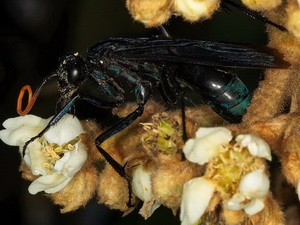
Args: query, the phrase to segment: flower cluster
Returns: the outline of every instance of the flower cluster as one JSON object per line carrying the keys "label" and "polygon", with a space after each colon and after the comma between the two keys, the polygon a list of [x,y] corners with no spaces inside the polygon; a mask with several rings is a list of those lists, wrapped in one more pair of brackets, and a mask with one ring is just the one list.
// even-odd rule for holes
{"label": "flower cluster", "polygon": [[270,183],[266,171],[266,166],[261,157],[266,159],[271,160],[271,154],[269,146],[265,141],[253,134],[238,135],[234,140],[230,130],[222,127],[217,127],[213,128],[201,128],[195,133],[196,137],[187,141],[183,149],[185,155],[188,160],[202,165],[207,164],[206,170],[203,176],[195,178],[184,184],[181,207],[180,217],[183,225],[191,225],[199,221],[207,208],[209,208],[210,202],[214,195],[218,195],[222,204],[224,209],[235,211],[244,210],[247,215],[253,215],[261,211],[265,207],[264,200],[269,192]]}
{"label": "flower cluster", "polygon": [[181,16],[187,21],[194,22],[202,19],[206,19],[210,18],[215,11],[219,8],[220,4],[220,0],[141,0],[127,0],[126,5],[129,11],[134,19],[143,23],[147,27],[155,27],[164,24],[172,15]]}
{"label": "flower cluster", "polygon": [[[86,150],[81,143],[78,137],[80,134],[85,133],[78,119],[68,114],[63,117],[57,124],[56,126],[52,127],[40,138],[35,140],[29,144],[25,151],[24,157],[24,161],[27,166],[37,178],[33,181],[29,187],[29,191],[32,195],[42,191],[48,193],[54,193],[59,191],[66,186],[77,172],[81,169],[87,158],[87,154]],[[3,125],[6,129],[0,131],[0,138],[7,144],[13,146],[19,146],[21,155],[23,155],[23,147],[26,141],[40,133],[47,125],[51,118],[45,119],[32,115],[27,115],[23,117],[10,118],[3,123]]]}
{"label": "flower cluster", "polygon": [[[179,16],[183,17],[186,21],[193,22],[208,19],[219,9],[221,2],[220,0],[127,0],[126,3],[127,8],[134,19],[138,21],[143,23],[147,27],[155,27],[163,24],[167,22],[171,16]],[[275,8],[279,6],[282,2],[282,0],[275,0],[271,1],[267,0],[254,1],[250,0],[242,0],[243,4],[249,8],[253,10],[262,11],[270,10]]]}
{"label": "flower cluster", "polygon": [[[184,144],[182,137],[182,128],[180,111],[165,112],[163,107],[157,103],[150,101],[145,108],[146,113],[142,115],[139,122],[135,122],[123,131],[116,134],[101,145],[111,156],[122,165],[126,164],[130,169],[126,170],[127,175],[131,177],[132,194],[129,199],[134,207],[139,200],[144,201],[140,213],[145,219],[150,217],[157,208],[161,205],[168,207],[175,213],[180,209],[180,217],[183,225],[187,225],[202,221],[210,222],[210,217],[205,216],[214,213],[217,219],[230,225],[228,212],[238,213],[243,212],[239,219],[242,223],[248,221],[256,221],[252,216],[260,215],[258,220],[269,213],[271,202],[273,207],[278,204],[268,196],[269,190],[269,181],[266,170],[265,159],[271,160],[270,148],[267,143],[257,136],[253,135],[239,135],[233,139],[233,133],[224,127],[206,128],[200,128],[196,133],[197,127],[210,126],[216,123],[221,124],[223,120],[207,107],[186,108],[186,127],[188,136],[196,135],[194,139],[190,139]],[[97,193],[99,203],[107,205],[109,208],[121,210],[125,215],[131,212],[133,208],[128,208],[129,192],[127,180],[116,172],[99,153],[94,143],[95,138],[102,132],[94,122],[88,121],[79,121],[71,115],[66,115],[54,126],[49,129],[42,137],[38,138],[28,145],[21,168],[24,178],[33,181],[29,188],[30,193],[34,194],[41,191],[47,192],[54,202],[64,207],[61,212],[69,212],[83,206]],[[9,119],[2,125],[6,128],[0,131],[0,138],[9,145],[19,146],[22,154],[24,143],[32,137],[39,134],[48,124],[49,119],[45,120],[32,115]],[[116,113],[121,115],[135,108],[135,104],[127,104]],[[215,210],[218,204],[224,212],[219,215]],[[282,219],[275,217],[277,222]]]}

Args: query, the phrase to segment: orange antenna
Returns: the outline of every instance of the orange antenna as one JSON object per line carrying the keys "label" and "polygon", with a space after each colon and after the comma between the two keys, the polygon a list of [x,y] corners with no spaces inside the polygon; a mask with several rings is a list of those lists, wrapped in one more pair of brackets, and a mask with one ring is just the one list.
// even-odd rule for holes
{"label": "orange antenna", "polygon": [[[21,90],[18,97],[17,102],[17,113],[21,116],[27,115],[28,113],[32,108],[36,100],[39,95],[42,88],[44,84],[48,82],[52,78],[57,76],[57,74],[51,74],[51,75],[46,77],[40,86],[35,92],[32,96],[32,90],[30,86],[29,85],[25,85]],[[24,110],[22,110],[23,98],[26,91],[28,94],[28,98],[27,105]]]}
{"label": "orange antenna", "polygon": [[[40,92],[40,87],[32,96],[32,90],[30,86],[29,85],[25,85],[21,90],[18,97],[17,104],[17,113],[21,116],[27,115],[29,111],[30,111],[34,104]],[[22,111],[23,98],[26,91],[27,91],[28,95],[28,100],[26,108],[23,110]]]}

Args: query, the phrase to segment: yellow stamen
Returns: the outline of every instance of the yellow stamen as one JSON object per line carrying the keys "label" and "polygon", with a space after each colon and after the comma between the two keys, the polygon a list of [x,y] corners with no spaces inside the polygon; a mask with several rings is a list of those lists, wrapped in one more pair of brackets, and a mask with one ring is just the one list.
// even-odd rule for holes
{"label": "yellow stamen", "polygon": [[75,149],[75,146],[71,144],[68,144],[67,146],[68,150],[70,150],[71,151]]}
{"label": "yellow stamen", "polygon": [[48,168],[52,167],[51,166],[51,164],[49,163],[44,162],[43,165],[43,167]]}

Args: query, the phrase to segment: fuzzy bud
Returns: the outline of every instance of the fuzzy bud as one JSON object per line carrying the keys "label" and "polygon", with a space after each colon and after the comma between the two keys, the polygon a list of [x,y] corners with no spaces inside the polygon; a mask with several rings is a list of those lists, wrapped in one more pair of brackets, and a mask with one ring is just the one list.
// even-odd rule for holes
{"label": "fuzzy bud", "polygon": [[155,27],[161,25],[167,21],[171,15],[171,13],[169,9],[170,7],[171,1],[169,0],[127,0],[126,2],[126,6],[130,13],[134,19],[141,22],[147,27]]}
{"label": "fuzzy bud", "polygon": [[287,8],[287,17],[286,26],[289,31],[296,37],[299,38],[300,36],[300,14],[299,1],[298,3],[294,2],[291,2]]}
{"label": "fuzzy bud", "polygon": [[270,10],[275,8],[281,4],[282,2],[282,0],[261,0],[257,1],[249,0],[242,0],[243,4],[247,6],[249,8],[253,10],[261,11]]}
{"label": "fuzzy bud", "polygon": [[180,15],[185,19],[191,22],[193,22],[197,21],[201,19],[206,19],[210,18],[215,11],[219,8],[220,2],[219,0],[174,0],[173,8],[175,12],[176,13]]}

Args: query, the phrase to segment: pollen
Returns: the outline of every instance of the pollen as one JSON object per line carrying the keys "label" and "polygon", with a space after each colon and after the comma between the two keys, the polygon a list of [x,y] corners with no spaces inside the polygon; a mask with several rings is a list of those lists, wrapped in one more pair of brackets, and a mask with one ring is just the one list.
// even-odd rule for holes
{"label": "pollen", "polygon": [[224,195],[223,197],[227,198],[233,195],[237,192],[239,183],[244,175],[250,172],[264,167],[263,161],[259,158],[251,155],[247,147],[243,147],[237,143],[233,142],[221,146],[220,154],[211,160],[210,159],[209,163],[207,167],[206,177],[212,181],[216,184],[218,190]]}
{"label": "pollen", "polygon": [[45,163],[47,162],[43,163],[43,167],[48,169],[52,166],[51,165],[50,163]]}
{"label": "pollen", "polygon": [[70,150],[71,151],[75,149],[75,146],[71,144],[68,144],[67,146],[68,150]]}
{"label": "pollen", "polygon": [[182,139],[182,129],[178,122],[165,113],[160,113],[162,114],[157,114],[152,117],[152,123],[141,123],[145,131],[147,131],[145,135],[141,138],[145,149],[149,150],[155,155],[159,153],[168,154],[176,154],[179,147],[180,142]]}
{"label": "pollen", "polygon": [[41,150],[45,158],[45,162],[43,164],[42,163],[43,167],[47,169],[47,173],[49,174],[53,172],[53,169],[57,161],[61,159],[64,155],[66,153],[75,149],[75,145],[79,140],[77,137],[69,142],[62,145],[61,146],[53,143],[50,143],[45,140],[43,140],[42,145],[44,146]]}
{"label": "pollen", "polygon": [[58,160],[60,159],[60,156],[55,152],[56,151],[52,149],[50,152],[51,159],[52,158]]}

